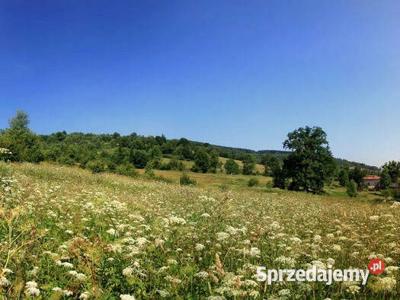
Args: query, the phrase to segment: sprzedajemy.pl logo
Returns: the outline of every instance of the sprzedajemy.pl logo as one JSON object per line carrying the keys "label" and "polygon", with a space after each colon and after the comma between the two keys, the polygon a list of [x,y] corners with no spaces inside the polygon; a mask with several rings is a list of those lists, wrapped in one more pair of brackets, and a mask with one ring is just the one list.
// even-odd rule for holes
{"label": "sprzedajemy.pl logo", "polygon": [[257,267],[256,274],[257,280],[261,282],[265,282],[269,285],[276,282],[323,282],[327,285],[330,285],[334,282],[361,282],[362,285],[366,285],[369,274],[378,275],[383,273],[385,266],[383,261],[377,258],[371,260],[368,265],[368,269],[334,269],[330,268],[324,269],[314,266],[309,269],[268,269],[263,266]]}

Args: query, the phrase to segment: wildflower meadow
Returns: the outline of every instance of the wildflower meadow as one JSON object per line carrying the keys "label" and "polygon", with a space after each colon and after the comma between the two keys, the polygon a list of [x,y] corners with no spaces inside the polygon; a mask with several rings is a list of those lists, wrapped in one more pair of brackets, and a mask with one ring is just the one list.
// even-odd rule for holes
{"label": "wildflower meadow", "polygon": [[[201,188],[109,174],[94,175],[84,170],[47,164],[10,164],[2,163],[0,170],[0,299],[9,299],[214,299],[396,299],[400,298],[399,272],[400,246],[400,206],[393,203],[383,203],[345,198],[333,198],[286,191],[244,188]],[[370,275],[365,287],[358,282],[334,283],[328,286],[323,283],[293,282],[281,282],[270,285],[256,280],[256,270],[259,265],[269,268],[310,268],[316,265],[322,268],[366,268],[371,258],[381,258],[385,263],[385,272],[378,276]]]}

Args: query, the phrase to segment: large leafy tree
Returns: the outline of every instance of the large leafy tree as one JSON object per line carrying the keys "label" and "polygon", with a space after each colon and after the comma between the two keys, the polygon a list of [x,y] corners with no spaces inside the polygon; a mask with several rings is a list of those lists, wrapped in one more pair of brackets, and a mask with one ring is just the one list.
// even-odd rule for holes
{"label": "large leafy tree", "polygon": [[302,190],[308,192],[318,193],[322,192],[325,182],[332,177],[335,169],[335,162],[332,156],[327,139],[326,133],[319,127],[307,127],[298,129],[288,134],[288,138],[284,143],[284,148],[293,152],[284,160],[283,172],[286,178],[290,180],[290,188],[294,190]]}
{"label": "large leafy tree", "polygon": [[384,170],[387,170],[391,178],[392,183],[397,183],[400,176],[400,162],[392,161],[388,161],[390,162],[385,163],[383,167]]}
{"label": "large leafy tree", "polygon": [[38,137],[28,128],[29,122],[29,117],[25,112],[21,111],[17,111],[16,115],[9,122],[9,128],[4,131],[0,138],[0,147],[6,148],[12,152],[11,159],[15,161],[21,161],[38,162],[43,160],[43,156],[42,152],[40,148],[40,141]]}

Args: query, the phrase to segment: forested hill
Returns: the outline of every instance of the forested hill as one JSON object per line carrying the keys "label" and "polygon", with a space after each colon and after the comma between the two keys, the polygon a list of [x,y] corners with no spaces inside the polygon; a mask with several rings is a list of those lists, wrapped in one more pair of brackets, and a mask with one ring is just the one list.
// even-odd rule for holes
{"label": "forested hill", "polygon": [[[0,131],[0,160],[37,162],[44,161],[53,161],[64,164],[75,165],[91,169],[96,172],[107,171],[117,171],[121,173],[131,172],[133,168],[159,169],[166,170],[184,170],[188,168],[183,161],[193,161],[194,165],[190,169],[195,172],[209,172],[226,171],[230,174],[236,174],[240,171],[237,161],[243,162],[242,172],[245,176],[260,173],[256,169],[256,164],[265,165],[264,174],[268,174],[273,167],[279,168],[283,160],[290,152],[270,150],[259,151],[215,145],[203,142],[191,141],[185,138],[177,139],[167,139],[164,135],[158,136],[142,136],[135,133],[128,135],[122,135],[118,133],[106,134],[78,133],[57,132],[49,135],[37,135],[28,128],[29,120],[28,115],[22,111],[18,111],[15,117],[10,120],[10,128]],[[337,159],[338,166],[359,167],[370,173],[377,171],[376,167],[344,160]],[[225,160],[224,169],[222,165]]]}
{"label": "forested hill", "polygon": [[[64,131],[55,133],[50,135],[40,135],[45,154],[57,154],[59,160],[68,162],[72,160],[76,162],[84,163],[97,157],[99,153],[104,158],[118,150],[138,150],[133,153],[133,156],[138,156],[138,167],[140,167],[140,161],[147,156],[149,160],[157,156],[172,157],[183,160],[193,160],[196,152],[199,148],[205,150],[209,153],[212,152],[221,157],[244,161],[249,155],[254,158],[255,162],[263,164],[267,156],[272,156],[281,160],[288,155],[289,151],[271,150],[262,150],[258,151],[247,149],[223,146],[189,140],[185,138],[177,139],[167,139],[164,135],[158,136],[142,136],[135,133],[124,136],[117,133],[109,134],[73,133],[68,134]],[[341,159],[336,159],[340,166],[346,165],[350,167],[357,166],[372,172],[378,171],[377,167]],[[50,157],[50,160],[57,159],[56,157]],[[132,157],[132,153],[128,154]]]}

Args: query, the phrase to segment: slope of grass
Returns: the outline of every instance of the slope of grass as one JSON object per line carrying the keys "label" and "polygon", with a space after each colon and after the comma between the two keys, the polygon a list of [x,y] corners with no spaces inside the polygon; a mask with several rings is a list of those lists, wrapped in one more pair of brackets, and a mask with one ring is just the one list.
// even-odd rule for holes
{"label": "slope of grass", "polygon": [[[94,175],[80,169],[48,165],[14,164],[0,167],[0,298],[7,299],[35,298],[40,299],[148,299],[225,299],[323,299],[328,297],[334,299],[353,298],[396,299],[400,296],[399,276],[396,270],[400,257],[400,208],[393,204],[354,200],[342,197],[314,196],[300,193],[282,192],[265,193],[263,189],[238,188],[228,189],[205,188],[207,181],[218,180],[218,174],[195,187],[182,187],[178,185],[108,174]],[[388,272],[380,276],[371,276],[366,287],[355,282],[348,284],[336,283],[328,287],[322,283],[287,283],[268,286],[257,282],[254,277],[256,267],[261,265],[270,268],[306,268],[333,263],[335,268],[357,267],[365,269],[371,257],[380,257],[385,261]]]}

